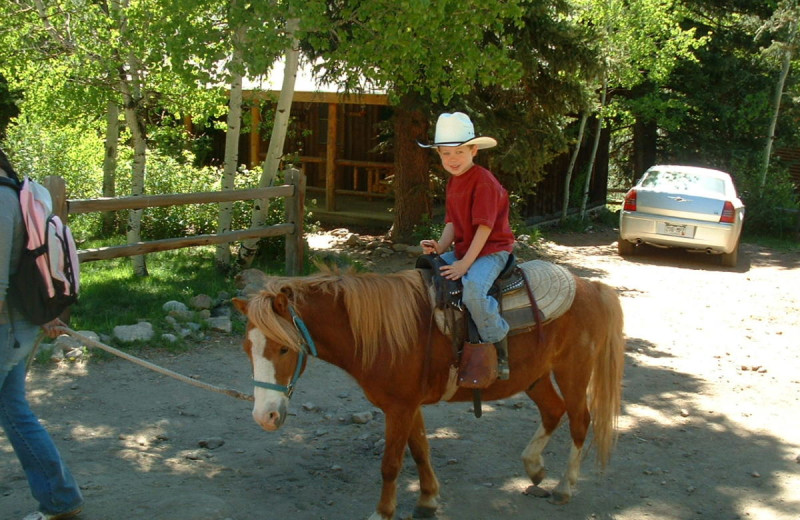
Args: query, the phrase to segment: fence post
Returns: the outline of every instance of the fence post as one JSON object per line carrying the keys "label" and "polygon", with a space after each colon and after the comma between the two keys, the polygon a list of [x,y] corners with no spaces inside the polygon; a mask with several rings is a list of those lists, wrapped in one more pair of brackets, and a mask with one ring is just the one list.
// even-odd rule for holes
{"label": "fence post", "polygon": [[286,272],[288,276],[296,276],[301,274],[303,269],[304,241],[303,232],[306,180],[304,174],[295,168],[290,168],[285,171],[286,183],[294,186],[294,195],[285,199],[286,222],[294,225],[294,231],[286,235],[285,244]]}
{"label": "fence post", "polygon": [[41,184],[47,189],[51,196],[53,206],[52,209],[52,213],[60,218],[65,224],[68,220],[68,211],[66,195],[66,184],[64,178],[57,176],[47,176],[42,179]]}

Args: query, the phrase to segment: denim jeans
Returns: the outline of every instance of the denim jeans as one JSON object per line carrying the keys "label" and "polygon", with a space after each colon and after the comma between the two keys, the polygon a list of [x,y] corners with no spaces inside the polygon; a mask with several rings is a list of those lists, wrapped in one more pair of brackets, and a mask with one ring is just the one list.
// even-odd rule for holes
{"label": "denim jeans", "polygon": [[[495,343],[506,337],[509,327],[506,321],[501,317],[498,303],[496,299],[488,295],[489,290],[497,277],[505,266],[509,256],[508,252],[502,251],[478,258],[462,278],[463,291],[462,296],[462,302],[468,310],[482,340],[487,343]],[[455,252],[449,251],[441,255],[442,260],[450,264],[456,261]]]}
{"label": "denim jeans", "polygon": [[32,411],[26,398],[25,382],[26,376],[26,361],[40,328],[24,320],[19,320],[9,324],[0,324],[0,423],[26,474],[32,495],[39,503],[39,510],[47,514],[57,514],[74,510],[82,505],[83,498],[75,480],[63,462],[54,442]]}

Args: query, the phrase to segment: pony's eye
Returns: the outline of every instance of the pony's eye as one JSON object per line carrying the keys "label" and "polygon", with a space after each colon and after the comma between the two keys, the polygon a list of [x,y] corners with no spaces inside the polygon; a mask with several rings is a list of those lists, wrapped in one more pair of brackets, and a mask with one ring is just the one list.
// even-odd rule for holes
{"label": "pony's eye", "polygon": [[286,346],[284,346],[280,348],[280,354],[283,355],[284,355],[289,352],[289,348]]}

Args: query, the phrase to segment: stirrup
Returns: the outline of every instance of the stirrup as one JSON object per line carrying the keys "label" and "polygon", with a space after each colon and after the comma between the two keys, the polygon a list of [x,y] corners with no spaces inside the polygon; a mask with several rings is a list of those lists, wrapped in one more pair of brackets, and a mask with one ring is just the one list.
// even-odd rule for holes
{"label": "stirrup", "polygon": [[497,380],[508,380],[510,377],[510,371],[507,359],[502,360],[498,360],[498,366],[497,370],[498,374]]}

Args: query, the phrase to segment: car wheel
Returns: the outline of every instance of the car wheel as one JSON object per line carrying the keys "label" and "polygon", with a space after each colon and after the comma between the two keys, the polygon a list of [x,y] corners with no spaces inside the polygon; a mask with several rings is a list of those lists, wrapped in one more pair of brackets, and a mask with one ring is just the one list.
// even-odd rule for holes
{"label": "car wheel", "polygon": [[621,238],[618,238],[618,252],[620,256],[631,256],[635,254],[636,250],[636,246],[635,244]]}
{"label": "car wheel", "polygon": [[736,247],[732,252],[728,253],[724,253],[720,255],[720,262],[722,266],[729,267],[736,267],[738,262],[738,256],[739,248],[738,243]]}

